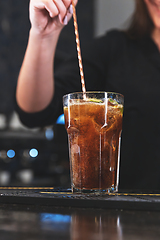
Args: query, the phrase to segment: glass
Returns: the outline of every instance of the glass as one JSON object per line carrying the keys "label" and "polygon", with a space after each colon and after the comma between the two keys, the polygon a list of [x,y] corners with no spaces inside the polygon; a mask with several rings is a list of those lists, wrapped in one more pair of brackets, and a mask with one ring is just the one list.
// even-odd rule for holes
{"label": "glass", "polygon": [[64,96],[63,99],[65,121],[65,125],[68,135],[69,150],[70,164],[71,186],[73,192],[91,193],[114,192],[118,191],[119,173],[120,140],[122,128],[123,108],[124,99],[123,95],[117,93],[97,92],[87,92],[85,93],[80,92],[76,93],[72,93]]}

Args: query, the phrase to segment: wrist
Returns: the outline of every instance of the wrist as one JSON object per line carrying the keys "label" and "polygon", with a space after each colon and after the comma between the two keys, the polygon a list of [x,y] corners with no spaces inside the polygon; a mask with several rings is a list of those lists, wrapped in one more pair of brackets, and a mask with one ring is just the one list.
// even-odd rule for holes
{"label": "wrist", "polygon": [[59,29],[47,34],[48,33],[40,32],[34,28],[32,26],[29,33],[29,37],[37,41],[37,42],[44,43],[42,42],[46,43],[49,42],[50,44],[53,43],[57,42],[62,29]]}
{"label": "wrist", "polygon": [[28,54],[30,59],[31,57],[33,61],[34,58],[34,62],[37,62],[44,61],[48,63],[48,65],[53,65],[53,61],[55,53],[58,40],[58,34],[53,36],[45,36],[45,37],[40,34],[36,32],[31,28],[30,30],[28,42],[26,53],[27,56]]}

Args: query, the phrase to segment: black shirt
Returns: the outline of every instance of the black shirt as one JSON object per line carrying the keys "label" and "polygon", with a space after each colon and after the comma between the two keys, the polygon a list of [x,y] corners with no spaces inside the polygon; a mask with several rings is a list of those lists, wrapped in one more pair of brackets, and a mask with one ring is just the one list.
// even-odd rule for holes
{"label": "black shirt", "polygon": [[[160,115],[159,111],[160,95],[160,55],[158,49],[151,38],[147,37],[140,40],[133,40],[127,37],[123,31],[112,30],[105,35],[96,39],[82,50],[82,54],[86,86],[87,91],[102,91],[117,92],[123,94],[125,101],[123,125],[121,154],[120,175],[120,189],[129,189],[160,190]],[[63,111],[62,104],[62,96],[67,93],[81,91],[80,77],[77,58],[69,58],[56,72],[55,77],[55,95],[50,105],[44,110],[38,113],[30,114],[25,113],[21,109],[17,109],[21,120],[25,124],[30,127],[41,126],[53,124],[56,119]]]}

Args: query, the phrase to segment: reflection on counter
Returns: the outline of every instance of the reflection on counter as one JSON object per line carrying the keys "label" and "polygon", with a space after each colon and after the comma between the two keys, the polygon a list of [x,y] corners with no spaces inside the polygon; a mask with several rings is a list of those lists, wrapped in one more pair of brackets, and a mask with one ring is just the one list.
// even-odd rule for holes
{"label": "reflection on counter", "polygon": [[19,205],[13,204],[15,205],[0,205],[0,232],[2,240],[14,239],[18,240],[21,239],[26,240],[30,239],[39,240],[48,240],[52,239],[65,240],[105,240],[126,240],[130,239],[143,240],[148,240],[152,239],[156,240],[160,240],[160,219],[159,212],[153,211],[133,211],[90,209],[59,208],[50,207],[45,206]]}
{"label": "reflection on counter", "polygon": [[122,231],[120,221],[120,217],[115,218],[114,216],[112,219],[110,215],[110,217],[101,213],[102,214],[95,215],[90,213],[87,217],[83,212],[81,213],[79,212],[78,214],[76,213],[72,215],[71,227],[72,239],[71,237],[72,240],[91,239],[97,239],[101,240],[105,239],[103,233],[106,232],[106,239],[112,240],[117,239],[122,240]]}
{"label": "reflection on counter", "polygon": [[[0,231],[3,230],[2,238],[4,233],[9,234],[14,234],[15,236],[19,236],[24,235],[23,238],[24,240],[34,236],[34,239],[52,239],[49,237],[57,237],[56,239],[85,240],[94,240],[92,239],[100,240],[107,239],[112,240],[116,239],[118,240],[122,240],[122,229],[120,219],[120,213],[115,211],[111,212],[110,211],[94,210],[83,209],[81,210],[74,210],[54,209],[44,212],[44,208],[37,211],[34,210],[34,212],[29,210],[31,208],[27,207],[29,211],[19,210],[21,211],[11,210],[13,211],[7,210],[9,211],[0,210],[1,219],[0,220]],[[43,238],[45,234],[45,238]]]}
{"label": "reflection on counter", "polygon": [[48,230],[57,232],[61,232],[62,231],[67,233],[67,229],[69,234],[70,231],[71,236],[70,237],[71,240],[80,240],[84,239],[91,240],[95,239],[102,240],[104,239],[104,232],[106,232],[106,239],[108,239],[112,240],[117,239],[122,240],[122,229],[120,221],[120,216],[113,216],[102,213],[102,211],[99,213],[95,213],[89,210],[85,210],[90,214],[84,214],[84,208],[82,211],[78,210],[79,211],[73,211],[71,215],[66,214],[50,213],[41,213],[40,216],[40,220],[42,224],[42,229],[44,230]]}
{"label": "reflection on counter", "polygon": [[16,114],[14,113],[11,119],[7,128],[0,118],[0,182],[0,186],[59,186],[66,187],[70,186],[69,164],[68,155],[67,134],[65,129],[63,120],[63,116],[60,117],[55,125],[46,127],[42,129],[41,128],[33,129],[32,130],[24,127],[19,121]]}

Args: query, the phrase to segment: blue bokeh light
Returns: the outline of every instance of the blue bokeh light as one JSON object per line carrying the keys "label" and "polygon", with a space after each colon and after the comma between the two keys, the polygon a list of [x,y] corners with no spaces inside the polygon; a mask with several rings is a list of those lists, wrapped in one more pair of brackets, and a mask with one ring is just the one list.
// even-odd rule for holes
{"label": "blue bokeh light", "polygon": [[56,122],[57,124],[61,124],[64,125],[65,123],[65,121],[64,114],[63,114],[59,116]]}
{"label": "blue bokeh light", "polygon": [[71,216],[68,215],[56,214],[42,213],[41,216],[41,221],[46,222],[48,222],[61,223],[59,222],[64,223],[70,223],[71,221]]}
{"label": "blue bokeh light", "polygon": [[11,149],[7,151],[7,154],[8,158],[14,158],[15,156],[15,151]]}
{"label": "blue bokeh light", "polygon": [[31,150],[30,148],[29,155],[33,158],[34,158],[38,156],[38,150],[34,148],[32,148]]}
{"label": "blue bokeh light", "polygon": [[48,140],[52,140],[54,137],[54,131],[51,129],[46,129],[45,134],[45,135]]}

